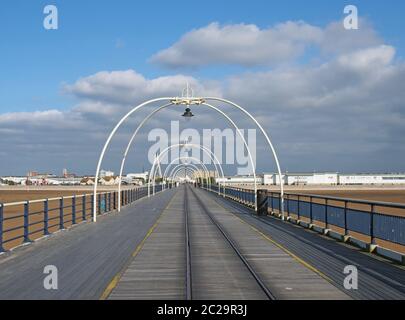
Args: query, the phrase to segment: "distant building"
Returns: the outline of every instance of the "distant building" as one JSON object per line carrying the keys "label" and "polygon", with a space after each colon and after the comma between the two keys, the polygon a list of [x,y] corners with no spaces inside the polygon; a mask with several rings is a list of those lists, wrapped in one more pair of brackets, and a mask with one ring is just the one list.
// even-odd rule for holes
{"label": "distant building", "polygon": [[340,174],[339,177],[339,184],[342,185],[365,185],[363,184],[370,185],[396,185],[405,184],[405,174]]}
{"label": "distant building", "polygon": [[[255,180],[254,181],[254,176],[233,176],[231,177],[226,177],[224,178],[220,177],[215,179],[216,182],[219,183],[227,185],[237,184],[240,185],[245,185],[254,184]],[[258,175],[256,177],[256,183],[259,184],[263,184],[263,177]]]}
{"label": "distant building", "polygon": [[84,178],[82,178],[80,182],[80,185],[86,185],[84,186],[88,185],[86,186],[90,185],[94,185],[95,180],[94,178],[86,177]]}
{"label": "distant building", "polygon": [[102,178],[103,177],[110,177],[114,176],[114,172],[112,171],[104,170],[100,170],[99,176]]}
{"label": "distant building", "polygon": [[147,181],[149,176],[149,172],[145,171],[147,172],[139,173],[128,173],[126,176],[127,179],[138,180],[143,180],[145,182]]}
{"label": "distant building", "polygon": [[119,183],[119,177],[110,176],[101,177],[99,181],[101,185],[115,185]]}
{"label": "distant building", "polygon": [[[291,173],[287,172],[287,173],[282,174],[282,183],[286,185],[396,185],[405,184],[405,174],[355,174],[323,173]],[[276,173],[272,173],[264,175],[263,181],[265,185],[279,185],[280,183],[279,175]]]}

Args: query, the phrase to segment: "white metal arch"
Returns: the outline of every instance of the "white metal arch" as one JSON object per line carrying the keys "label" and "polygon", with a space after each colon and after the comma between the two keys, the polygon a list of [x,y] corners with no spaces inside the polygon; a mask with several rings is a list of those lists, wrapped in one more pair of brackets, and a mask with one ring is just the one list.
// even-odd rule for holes
{"label": "white metal arch", "polygon": [[[218,175],[219,177],[219,172],[218,167],[220,168],[221,174],[224,179],[224,174],[222,166],[220,162],[216,156],[211,150],[206,147],[202,145],[199,145],[187,143],[178,143],[180,144],[175,144],[170,146],[166,148],[161,152],[159,156],[161,156],[166,153],[170,150],[177,147],[185,147],[198,148],[207,154],[210,158],[214,165]],[[155,177],[155,173],[154,166],[152,166],[151,171],[149,176],[152,176],[152,172],[153,174],[153,182]],[[162,177],[164,177],[168,168],[172,165],[173,161],[172,161],[165,170],[165,172]],[[156,158],[155,161],[161,160],[160,159],[160,158]],[[178,159],[174,160],[177,161]]]}
{"label": "white metal arch", "polygon": [[[155,159],[150,172],[148,179],[148,185],[150,185],[151,179],[150,180],[151,176],[153,178],[152,182],[153,186],[153,193],[154,195],[155,181],[155,166],[156,162],[160,160],[160,157],[164,155],[170,150],[177,147],[181,147],[194,146],[195,148],[199,148],[205,152],[211,157],[210,152],[212,153],[210,149],[209,151],[211,152],[206,151],[209,149],[205,148],[201,148],[203,147],[198,145],[193,144],[181,143],[180,144],[176,144],[166,147]],[[214,160],[213,161],[214,165],[218,175],[219,177],[219,172]],[[148,196],[150,196],[150,191],[148,187]],[[221,169],[223,173],[222,167],[220,164],[221,168]],[[201,161],[199,163],[203,164]],[[176,161],[179,160],[178,158]],[[152,175],[153,172],[153,177]]]}
{"label": "white metal arch", "polygon": [[121,197],[122,177],[124,168],[127,156],[131,146],[135,138],[140,130],[153,115],[166,108],[174,105],[173,103],[169,103],[161,106],[156,109],[143,119],[134,132],[129,141],[126,148],[122,159],[121,164],[119,175],[118,194],[118,211],[120,211],[121,207]]}
{"label": "white metal arch", "polygon": [[185,167],[181,167],[177,169],[174,173],[172,177],[172,180],[175,180],[176,179],[178,174],[183,171],[187,174],[188,173],[194,174],[195,172],[196,171],[190,168]]}
{"label": "white metal arch", "polygon": [[[201,160],[194,157],[186,156],[182,156],[184,157],[179,157],[173,160],[173,161],[184,160],[184,159],[196,161],[196,163],[201,165],[204,169],[207,174],[209,173],[209,171],[205,165]],[[164,149],[155,160],[153,165],[152,166],[151,172],[153,171],[154,165],[156,161],[156,159],[163,155],[165,153],[169,150],[170,150],[170,147],[175,147],[175,145],[171,146],[170,146]],[[150,195],[150,187],[151,177],[149,174],[148,181],[148,198]],[[154,191],[154,180],[153,182],[153,193]],[[219,176],[219,173],[218,174]]]}
{"label": "white metal arch", "polygon": [[[192,167],[200,171],[199,174],[199,178],[202,179],[208,174],[204,171],[204,175],[202,175],[201,171],[198,167],[191,163],[181,163],[176,166],[170,170],[170,171],[167,175],[167,172],[170,167],[176,160],[177,159],[175,159],[166,168],[163,176],[168,180],[170,176],[172,176],[176,169],[177,169],[182,166],[187,166]],[[217,173],[219,176],[218,170]],[[219,191],[218,194],[220,195]],[[208,175],[209,177],[209,172]]]}
{"label": "white metal arch", "polygon": [[[178,168],[186,166],[191,168],[195,169],[194,173],[199,171],[198,167],[191,163],[187,164],[182,163],[177,165],[176,165],[165,178],[168,180]],[[199,174],[199,177],[201,177],[201,174]]]}
{"label": "white metal arch", "polygon": [[[219,174],[217,167],[217,164],[220,169],[222,177],[224,177],[224,174],[222,166],[219,160],[215,154],[208,148],[203,145],[199,145],[187,143],[185,146],[194,148],[198,148],[204,152],[206,152],[210,158],[216,168],[216,170]],[[164,177],[166,172],[173,162],[173,161],[170,163],[169,163],[163,175]]]}
{"label": "white metal arch", "polygon": [[152,103],[162,101],[170,101],[174,98],[167,97],[165,98],[160,98],[152,99],[142,103],[131,110],[119,121],[110,134],[106,141],[104,145],[98,161],[95,177],[94,187],[93,202],[93,222],[96,222],[97,218],[97,192],[99,173],[104,156],[107,149],[113,136],[114,136],[116,132],[125,120],[134,113],[141,108]]}
{"label": "white metal arch", "polygon": [[210,100],[223,102],[227,104],[236,108],[241,111],[251,119],[261,131],[267,141],[268,144],[271,150],[274,160],[275,160],[279,177],[280,185],[281,213],[283,221],[285,219],[284,210],[284,188],[282,180],[282,173],[278,157],[274,147],[269,136],[264,129],[260,123],[245,109],[239,105],[229,100],[221,98],[213,97],[206,97],[203,99],[208,100]]}
{"label": "white metal arch", "polygon": [[254,178],[254,195],[255,211],[257,211],[257,184],[256,171],[256,167],[251,154],[250,149],[244,137],[239,128],[233,120],[225,113],[216,107],[212,105],[205,102],[201,104],[207,106],[210,108],[218,112],[226,118],[236,130],[244,145],[244,146],[247,150],[249,158],[250,164],[251,164]]}
{"label": "white metal arch", "polygon": [[110,134],[105,143],[101,152],[97,165],[97,169],[96,169],[93,199],[93,221],[95,222],[97,218],[97,192],[99,173],[104,156],[113,136],[125,120],[131,115],[141,108],[152,103],[162,101],[167,101],[177,105],[200,105],[207,100],[211,100],[223,102],[240,110],[252,120],[253,120],[265,137],[272,151],[276,163],[280,181],[281,207],[282,217],[284,220],[284,190],[282,180],[282,174],[277,155],[269,137],[261,125],[250,113],[240,106],[228,100],[214,97],[196,98],[187,96],[187,97],[176,98],[170,97],[152,99],[142,103],[131,110],[119,121]]}

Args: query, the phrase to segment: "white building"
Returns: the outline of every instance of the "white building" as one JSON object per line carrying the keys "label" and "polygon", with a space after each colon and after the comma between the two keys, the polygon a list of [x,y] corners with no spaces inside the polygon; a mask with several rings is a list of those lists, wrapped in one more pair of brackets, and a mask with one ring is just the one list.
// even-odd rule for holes
{"label": "white building", "polygon": [[[325,172],[327,173],[286,173],[282,175],[282,180],[285,185],[396,185],[405,184],[405,174],[347,174],[331,173]],[[279,185],[280,183],[279,175],[275,173],[268,174],[264,174],[263,183],[266,185]]]}
{"label": "white building", "polygon": [[[235,176],[231,177],[227,177],[223,178],[220,177],[215,179],[216,183],[226,184],[231,185],[237,185],[235,184],[241,185],[254,184],[255,181],[253,176]],[[258,184],[263,184],[263,177],[261,176],[256,176],[257,185]]]}
{"label": "white building", "polygon": [[141,173],[130,173],[126,175],[126,178],[135,180],[138,179],[142,179],[146,182],[147,181],[149,176],[149,172],[145,171],[147,172]]}
{"label": "white building", "polygon": [[394,185],[405,184],[405,174],[340,174],[339,177],[339,184],[342,185]]}
{"label": "white building", "polygon": [[104,170],[100,170],[99,176],[101,177],[99,178],[108,177],[112,177],[114,176],[114,172],[112,171]]}

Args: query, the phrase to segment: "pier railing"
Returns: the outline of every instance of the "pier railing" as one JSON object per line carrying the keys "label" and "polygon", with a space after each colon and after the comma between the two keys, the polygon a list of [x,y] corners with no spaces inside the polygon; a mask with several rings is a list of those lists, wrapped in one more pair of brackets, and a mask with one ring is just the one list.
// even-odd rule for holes
{"label": "pier railing", "polygon": [[[0,203],[0,253],[18,246],[24,244],[30,243],[34,240],[87,221],[91,221],[93,210],[93,194],[82,194],[80,195],[64,196],[45,199],[31,200],[9,203]],[[118,207],[118,192],[114,191],[102,192],[96,195],[97,215],[103,215],[115,211]],[[148,186],[121,190],[121,206],[126,206],[148,195]],[[155,193],[162,191],[162,185],[156,185]]]}
{"label": "pier railing", "polygon": [[[385,249],[405,255],[405,204],[362,200],[310,194],[285,193],[284,200],[284,212],[286,220],[321,232],[341,239],[346,242],[354,242],[370,251],[380,251]],[[254,207],[254,194],[253,190],[231,187],[226,187],[225,196],[249,207]],[[265,190],[267,200],[265,204],[267,214],[281,218],[281,201],[279,192]],[[212,186],[212,191],[218,191],[218,186]]]}

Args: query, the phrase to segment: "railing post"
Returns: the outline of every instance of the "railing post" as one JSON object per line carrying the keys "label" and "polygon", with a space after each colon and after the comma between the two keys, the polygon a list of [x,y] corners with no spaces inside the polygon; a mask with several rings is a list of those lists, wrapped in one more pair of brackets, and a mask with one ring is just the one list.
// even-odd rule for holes
{"label": "railing post", "polygon": [[97,196],[98,200],[98,214],[101,214],[101,194],[98,194],[98,198]]}
{"label": "railing post", "polygon": [[3,228],[4,210],[4,206],[1,202],[0,205],[0,252],[4,252],[5,251],[3,245]]}
{"label": "railing post", "polygon": [[370,221],[370,231],[371,245],[375,245],[374,230],[374,219],[375,205],[373,204],[371,204]]}
{"label": "railing post", "polygon": [[59,218],[60,230],[64,229],[64,199],[62,196],[59,201]]}
{"label": "railing post", "polygon": [[109,207],[108,211],[111,212],[111,192],[109,192],[108,197],[108,209]]}
{"label": "railing post", "polygon": [[49,227],[48,229],[49,223],[49,202],[47,198],[44,202],[44,227],[43,231],[44,235],[49,235]]}
{"label": "railing post", "polygon": [[86,195],[83,195],[82,198],[82,220],[85,221],[86,221]]}
{"label": "railing post", "polygon": [[325,199],[325,233],[327,233],[328,227],[328,199]]}
{"label": "railing post", "polygon": [[297,223],[299,223],[300,219],[300,197],[298,194],[297,207]]}
{"label": "railing post", "polygon": [[345,237],[348,236],[347,221],[347,201],[344,201],[344,235]]}
{"label": "railing post", "polygon": [[93,193],[90,197],[91,197],[91,212],[94,212],[94,197],[95,197]]}
{"label": "railing post", "polygon": [[29,201],[26,201],[24,205],[24,243],[27,243],[32,242],[29,237]]}
{"label": "railing post", "polygon": [[72,225],[76,224],[76,195],[74,195],[74,197],[72,199]]}
{"label": "railing post", "polygon": [[314,197],[310,196],[310,227],[312,227],[313,223],[313,198]]}

